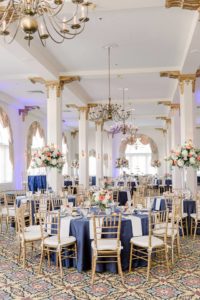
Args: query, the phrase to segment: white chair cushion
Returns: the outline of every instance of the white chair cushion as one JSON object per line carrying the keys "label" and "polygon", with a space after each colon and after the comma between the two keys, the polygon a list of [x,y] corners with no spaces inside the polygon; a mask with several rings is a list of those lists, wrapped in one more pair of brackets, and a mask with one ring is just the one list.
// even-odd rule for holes
{"label": "white chair cushion", "polygon": [[[28,242],[29,241],[34,241],[41,240],[42,236],[41,231],[37,230],[31,230],[29,231],[25,231],[24,234],[24,240]],[[20,238],[23,239],[23,235],[21,234],[20,233]],[[49,234],[45,234],[45,237],[49,236],[47,235]]]}
{"label": "white chair cushion", "polygon": [[[192,217],[190,218],[196,219],[197,217],[196,213],[192,213],[190,216]],[[198,220],[200,220],[200,215],[198,215]]]}
{"label": "white chair cushion", "polygon": [[[161,229],[157,229],[153,230],[153,233],[154,235],[163,237],[165,234],[165,228],[159,228]],[[172,228],[168,228],[167,232],[167,236],[170,237],[172,237],[172,235],[175,236],[177,235],[177,231],[175,228],[172,232]]]}
{"label": "white chair cushion", "polygon": [[[101,239],[97,240],[97,248],[96,246],[94,240],[91,245],[93,249],[100,251],[109,250],[107,251],[111,250],[109,251],[114,251],[118,249],[117,240],[115,239]],[[120,249],[124,249],[123,248],[121,245],[121,241],[120,243]]]}
{"label": "white chair cushion", "polygon": [[[12,217],[15,217],[16,213],[15,212],[15,208],[13,207],[9,207],[8,211],[8,215]],[[2,210],[2,215],[7,216],[7,209],[5,206]]]}
{"label": "white chair cushion", "polygon": [[26,229],[24,229],[26,232],[35,231],[41,232],[41,226],[39,225],[32,225],[30,226],[24,228]]}
{"label": "white chair cushion", "polygon": [[[135,245],[140,247],[147,248],[149,247],[149,236],[142,236],[140,237],[135,237],[131,238],[130,242]],[[154,236],[153,235],[151,239],[152,243],[152,248],[154,248],[164,245],[164,241]]]}
{"label": "white chair cushion", "polygon": [[184,218],[188,217],[188,214],[186,213],[182,213],[182,218]]}
{"label": "white chair cushion", "polygon": [[74,236],[64,237],[66,236],[61,236],[60,239],[60,243],[58,243],[58,237],[56,236],[49,236],[51,237],[47,237],[44,241],[44,245],[47,246],[51,247],[56,248],[59,246],[67,246],[69,244],[76,242],[76,238]]}

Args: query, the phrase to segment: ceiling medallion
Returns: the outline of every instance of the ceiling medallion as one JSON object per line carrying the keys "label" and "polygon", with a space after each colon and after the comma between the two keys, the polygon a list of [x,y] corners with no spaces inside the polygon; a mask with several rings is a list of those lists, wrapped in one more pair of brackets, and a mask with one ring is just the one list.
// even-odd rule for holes
{"label": "ceiling medallion", "polygon": [[71,0],[74,10],[70,16],[66,17],[66,0],[52,0],[48,1],[40,0],[0,0],[1,4],[0,9],[0,33],[8,43],[11,43],[15,38],[20,30],[23,32],[25,41],[27,39],[29,46],[32,39],[34,39],[36,32],[43,46],[47,45],[45,41],[50,38],[56,43],[61,43],[66,39],[72,39],[83,31],[85,27],[85,23],[89,21],[88,14],[88,8],[92,3],[85,0]]}
{"label": "ceiling medallion", "polygon": [[111,48],[112,48],[117,45],[110,45],[106,47],[105,47],[108,51],[108,104],[102,105],[104,104],[98,104],[97,106],[89,108],[89,120],[92,121],[100,121],[100,120],[104,122],[113,120],[114,121],[118,122],[119,121],[127,120],[128,119],[130,115],[130,111],[128,111],[124,110],[122,106],[117,104],[112,104],[111,101],[111,95],[110,80],[111,82],[110,70],[111,66],[110,61],[110,56]]}

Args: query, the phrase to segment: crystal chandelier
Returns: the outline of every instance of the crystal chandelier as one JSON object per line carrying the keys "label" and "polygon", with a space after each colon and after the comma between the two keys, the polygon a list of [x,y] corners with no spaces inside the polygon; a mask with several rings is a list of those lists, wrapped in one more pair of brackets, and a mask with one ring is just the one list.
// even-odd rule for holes
{"label": "crystal chandelier", "polygon": [[89,112],[89,120],[92,121],[98,121],[100,120],[105,122],[108,121],[112,120],[117,122],[120,121],[126,120],[130,117],[130,113],[129,111],[125,111],[121,105],[116,104],[112,104],[111,101],[110,75],[110,67],[111,69],[110,62],[110,56],[111,48],[114,46],[110,45],[106,47],[108,50],[108,104],[102,105],[104,104],[99,104],[96,106],[90,107]]}
{"label": "crystal chandelier", "polygon": [[66,0],[51,0],[47,1],[43,0],[0,0],[2,4],[0,7],[0,33],[8,43],[11,43],[15,38],[20,30],[20,28],[24,35],[24,39],[28,41],[29,45],[31,40],[35,37],[36,32],[43,46],[46,44],[46,40],[50,37],[55,43],[61,43],[66,39],[72,39],[83,31],[85,26],[85,23],[89,21],[88,14],[88,8],[92,3],[87,0],[72,0],[70,1],[74,8],[72,15],[67,17],[65,14],[66,10]]}

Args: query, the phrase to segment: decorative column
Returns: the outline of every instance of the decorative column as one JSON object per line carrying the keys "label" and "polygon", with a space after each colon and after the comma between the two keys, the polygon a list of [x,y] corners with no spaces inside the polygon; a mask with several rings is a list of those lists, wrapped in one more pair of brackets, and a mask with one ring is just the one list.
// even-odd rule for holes
{"label": "decorative column", "polygon": [[[168,156],[171,150],[171,119],[168,119],[168,121],[166,121],[167,128],[166,135],[166,150]],[[170,167],[168,163],[166,166],[166,173],[170,173]]]}
{"label": "decorative column", "polygon": [[96,127],[96,185],[99,186],[100,186],[100,181],[103,177],[103,131],[102,133],[103,127],[103,123],[102,121],[98,121],[95,123]]}
{"label": "decorative column", "polygon": [[112,160],[112,135],[110,134],[108,134],[108,176],[111,177],[112,177],[112,165],[113,167]]}
{"label": "decorative column", "polygon": [[[181,74],[180,71],[165,71],[160,73],[160,77],[166,77],[174,79],[178,79],[179,83],[180,91],[180,126],[181,140],[181,144],[184,144],[187,140],[191,139],[195,145],[195,119],[194,112],[195,106],[194,95],[196,78],[200,76],[200,72],[198,69],[195,74]],[[187,187],[195,194],[197,189],[197,175],[195,170],[191,167],[187,168],[186,183]]]}
{"label": "decorative column", "polygon": [[[46,82],[47,92],[47,144],[49,145],[53,144],[61,150],[62,146],[62,107],[61,90],[60,83],[56,81],[48,81]],[[52,169],[48,170],[47,179],[48,184],[52,189],[53,191],[58,192],[61,190],[62,184],[62,175],[58,171],[56,168],[50,168]]]}
{"label": "decorative column", "polygon": [[[179,105],[175,107],[177,108],[171,108],[171,149],[176,149],[178,145],[182,144],[181,143],[180,130],[180,107]],[[172,169],[172,178],[173,188],[177,189],[181,189],[182,185],[181,175],[182,177],[181,170],[177,167],[173,168]],[[168,154],[169,156],[169,153]]]}
{"label": "decorative column", "polygon": [[[180,94],[180,121],[181,129],[180,127],[181,135],[181,144],[183,144],[187,141],[191,139],[194,144],[195,144],[195,109],[195,102],[194,95],[195,87],[196,75],[192,74],[185,74],[187,75],[182,74],[179,78]],[[197,189],[197,172],[192,167],[188,167],[190,168],[187,168],[186,181],[186,186],[191,190],[193,194],[195,194]]]}
{"label": "decorative column", "polygon": [[89,169],[88,162],[88,119],[88,108],[86,107],[80,107],[79,110],[79,184],[83,184],[85,188],[87,188],[89,184],[89,180],[88,169]]}

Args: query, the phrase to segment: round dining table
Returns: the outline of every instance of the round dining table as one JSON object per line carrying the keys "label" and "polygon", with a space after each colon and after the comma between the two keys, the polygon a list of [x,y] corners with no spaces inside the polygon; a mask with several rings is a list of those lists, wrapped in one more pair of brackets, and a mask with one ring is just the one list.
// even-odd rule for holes
{"label": "round dining table", "polygon": [[[91,244],[92,240],[90,237],[90,219],[85,217],[77,219],[72,219],[70,223],[70,235],[75,236],[77,241],[77,267],[78,271],[85,271],[91,269],[92,257],[92,251]],[[129,266],[130,246],[130,240],[133,236],[132,225],[131,220],[123,217],[122,219],[121,228],[120,238],[122,246],[121,257],[122,269],[127,271]],[[117,263],[97,263],[97,268],[95,269],[99,272],[108,271],[116,273],[117,271]],[[141,221],[142,235],[148,235],[148,214],[138,214],[136,215]],[[146,262],[143,260],[135,260],[135,267],[140,266],[146,266]]]}

